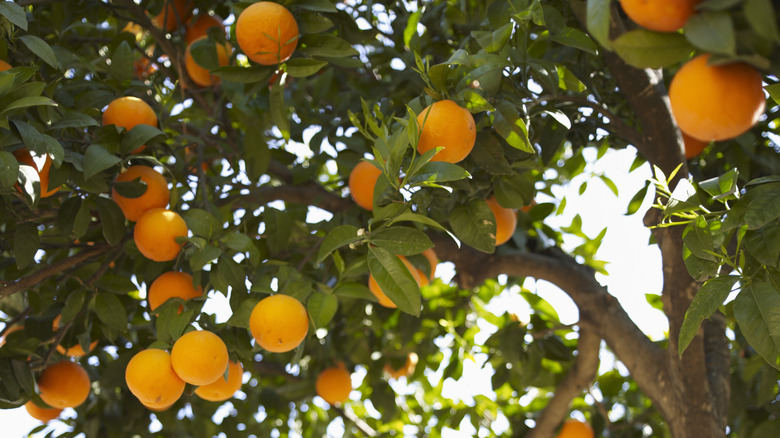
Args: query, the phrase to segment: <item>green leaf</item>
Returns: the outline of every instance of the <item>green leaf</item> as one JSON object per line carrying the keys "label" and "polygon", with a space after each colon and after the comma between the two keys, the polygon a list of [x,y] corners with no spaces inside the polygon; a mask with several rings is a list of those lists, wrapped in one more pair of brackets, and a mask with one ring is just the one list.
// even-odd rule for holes
{"label": "green leaf", "polygon": [[59,70],[59,65],[53,50],[45,41],[38,37],[33,35],[24,35],[19,37],[19,40],[32,52],[52,67]]}
{"label": "green leaf", "polygon": [[76,211],[75,219],[73,225],[73,232],[76,239],[81,238],[86,232],[89,227],[91,220],[91,214],[90,207],[88,202],[82,202],[77,212]]}
{"label": "green leaf", "polygon": [[128,153],[133,151],[144,145],[153,138],[164,135],[162,131],[156,127],[144,124],[139,124],[134,127],[123,136],[121,142],[121,151],[124,153]]}
{"label": "green leaf", "polygon": [[0,151],[0,188],[4,189],[8,189],[13,186],[16,182],[19,171],[19,164],[15,157],[10,152],[4,151]]}
{"label": "green leaf", "polygon": [[775,103],[780,104],[780,83],[774,83],[776,84],[771,84],[764,87],[764,89],[768,92],[770,96],[775,102]]}
{"label": "green leaf", "polygon": [[710,317],[723,303],[728,297],[739,277],[733,276],[721,276],[709,280],[703,284],[695,296],[686,312],[679,336],[678,351],[679,356],[681,356],[694,337],[700,325],[703,320]]}
{"label": "green leaf", "polygon": [[780,43],[780,32],[778,29],[777,17],[776,12],[770,0],[746,0],[744,4],[744,12],[750,27],[759,35],[768,40]]}
{"label": "green leaf", "polygon": [[458,206],[451,212],[450,219],[450,224],[455,235],[463,242],[485,253],[493,253],[495,249],[496,224],[494,216],[484,200],[476,199],[467,204]]}
{"label": "green leaf", "polygon": [[570,27],[565,27],[564,29],[552,35],[552,40],[560,44],[571,47],[576,48],[592,55],[598,55],[598,47],[588,35],[578,29]]}
{"label": "green leaf", "polygon": [[100,124],[92,117],[82,112],[73,110],[65,110],[62,118],[58,120],[52,125],[51,129],[55,130],[67,128],[82,128],[96,126],[100,126]]}
{"label": "green leaf", "polygon": [[300,52],[311,56],[315,56],[331,58],[337,58],[357,56],[358,52],[345,40],[334,35],[326,34],[319,34],[315,35],[306,35],[301,38],[299,49]]}
{"label": "green leaf", "polygon": [[208,212],[201,209],[193,208],[182,213],[182,216],[193,235],[200,236],[210,240],[215,234],[222,231],[222,226],[218,219]]}
{"label": "green leaf", "polygon": [[611,11],[610,4],[611,0],[587,0],[586,22],[588,31],[594,38],[599,43],[606,48],[610,48],[609,31],[610,27]]}
{"label": "green leaf", "polygon": [[271,160],[271,153],[266,140],[261,130],[255,126],[249,126],[246,131],[243,142],[244,152],[244,158],[247,168],[248,176],[253,180],[258,180],[267,170]]}
{"label": "green leaf", "polygon": [[224,255],[221,255],[217,264],[217,269],[219,273],[228,283],[233,289],[235,293],[243,294],[247,292],[246,281],[246,272],[242,266],[232,258]]}
{"label": "green leaf", "polygon": [[157,315],[155,322],[155,327],[158,341],[170,344],[173,344],[185,331],[190,324],[191,320],[196,311],[182,308],[182,301],[180,298],[168,299],[163,305],[154,310]]}
{"label": "green leaf", "polygon": [[420,19],[422,15],[421,11],[419,10],[409,15],[404,30],[403,35],[404,47],[409,48],[413,36],[417,35],[417,30]]}
{"label": "green leaf", "polygon": [[127,328],[127,313],[117,296],[109,293],[99,293],[95,299],[94,310],[101,322],[107,326],[120,332],[125,332]]}
{"label": "green leaf", "polygon": [[4,115],[14,110],[18,109],[31,107],[36,106],[58,106],[56,102],[46,97],[40,96],[26,96],[12,102],[7,106],[0,112],[0,116]]}
{"label": "green leaf", "polygon": [[228,319],[227,324],[231,326],[248,329],[250,317],[253,310],[262,297],[258,294],[250,294],[250,296],[242,301],[240,303],[237,308],[233,305],[233,312],[230,318]]}
{"label": "green leaf", "polygon": [[340,225],[331,230],[323,240],[318,252],[315,262],[318,264],[322,262],[330,254],[335,250],[341,247],[358,241],[364,238],[363,236],[359,235],[359,231],[357,227],[350,225]]}
{"label": "green leaf", "polygon": [[7,19],[13,24],[23,29],[23,30],[27,30],[28,24],[25,12],[23,8],[13,2],[0,2],[0,15],[2,15]]}
{"label": "green leaf", "polygon": [[289,141],[290,137],[290,131],[289,112],[284,100],[284,88],[277,80],[272,86],[270,93],[270,104],[272,120],[276,126],[281,132],[284,139]]}
{"label": "green leaf", "polygon": [[367,263],[370,271],[383,293],[403,311],[415,316],[420,316],[422,303],[419,287],[412,275],[399,257],[382,248],[370,247],[367,257]]}
{"label": "green leaf", "polygon": [[335,315],[338,309],[338,299],[335,295],[331,295],[323,293],[312,293],[307,302],[307,310],[315,328],[322,328],[327,326]]}
{"label": "green leaf", "polygon": [[65,236],[70,236],[73,231],[76,216],[81,207],[82,199],[79,197],[68,197],[62,204],[59,209],[57,219],[57,227],[60,233]]}
{"label": "green leaf", "polygon": [[760,185],[750,190],[752,200],[748,205],[745,214],[744,219],[749,229],[757,229],[776,219],[780,216],[780,183],[772,183]]}
{"label": "green leaf", "polygon": [[494,193],[497,199],[502,206],[515,209],[522,208],[525,204],[533,199],[535,182],[530,172],[524,172],[502,177],[498,182],[494,189]]}
{"label": "green leaf", "polygon": [[467,178],[471,176],[465,169],[455,164],[439,161],[432,161],[425,164],[408,179],[412,182],[444,182],[455,181]]}
{"label": "green leaf", "polygon": [[328,62],[309,58],[293,58],[286,62],[286,70],[289,75],[296,78],[307,77],[315,74],[328,64]]}
{"label": "green leaf", "polygon": [[34,257],[38,250],[40,240],[37,226],[32,223],[22,223],[17,226],[14,235],[14,253],[17,269],[23,269],[28,266],[34,261]]}
{"label": "green leaf", "polygon": [[212,74],[219,77],[224,80],[244,84],[261,82],[265,82],[273,75],[274,71],[272,68],[261,66],[244,67],[240,66],[221,66],[211,71]]}
{"label": "green leaf", "polygon": [[706,219],[702,216],[697,216],[695,221],[688,224],[683,232],[683,240],[686,246],[691,252],[695,256],[706,260],[717,261],[717,257],[712,254],[714,248],[713,237]]}
{"label": "green leaf", "polygon": [[415,222],[446,232],[448,230],[440,224],[434,220],[424,215],[419,214],[410,212],[405,212],[395,217],[389,224],[390,225],[406,221]]}
{"label": "green leaf", "polygon": [[352,282],[344,282],[333,290],[333,295],[344,297],[359,299],[364,299],[373,300],[375,298],[366,285],[367,284]]}
{"label": "green leaf", "polygon": [[110,153],[102,146],[98,144],[92,144],[87,149],[84,156],[84,162],[83,166],[84,170],[84,179],[87,180],[100,172],[109,168],[121,162],[120,158]]}
{"label": "green leaf", "polygon": [[777,266],[780,255],[780,225],[776,222],[771,222],[763,227],[753,230],[746,231],[743,242],[745,246],[745,250],[758,260],[761,264],[769,266]]}
{"label": "green leaf", "polygon": [[136,198],[142,196],[146,192],[147,188],[147,184],[139,177],[129,181],[122,181],[113,183],[112,188],[116,190],[117,193],[123,197],[130,198]]}
{"label": "green leaf", "polygon": [[780,305],[780,294],[773,286],[761,281],[753,281],[745,286],[734,301],[734,315],[741,331],[749,343],[763,359],[773,367],[778,368],[778,355],[780,351]]}
{"label": "green leaf", "polygon": [[717,177],[705,180],[699,183],[699,187],[712,196],[714,200],[722,200],[735,198],[738,191],[738,187],[737,185],[739,172],[737,168],[733,168],[724,174]]}
{"label": "green leaf", "polygon": [[736,39],[734,27],[730,13],[725,11],[701,11],[689,18],[684,27],[684,34],[690,43],[703,51],[731,55],[736,55]]}
{"label": "green leaf", "polygon": [[396,226],[384,228],[377,232],[371,235],[367,242],[383,248],[397,255],[401,255],[405,256],[418,254],[434,245],[425,233],[415,228]]}
{"label": "green leaf", "polygon": [[203,38],[192,43],[190,50],[192,57],[196,64],[210,71],[219,67],[219,62],[216,44],[215,41],[210,38]]}
{"label": "green leaf", "polygon": [[314,34],[323,32],[333,27],[334,23],[332,20],[320,14],[311,12],[301,12],[295,17],[301,34]]}
{"label": "green leaf", "polygon": [[674,33],[665,33],[655,32],[640,28],[624,33],[612,42],[613,47],[621,58],[631,65],[638,68],[661,68],[681,62],[689,58],[694,49],[682,34]]}
{"label": "green leaf", "polygon": [[[219,248],[212,245],[207,245],[200,249],[195,251],[189,258],[189,264],[192,271],[200,271],[207,264],[218,258],[223,253]],[[223,292],[227,292],[225,289]]]}
{"label": "green leaf", "polygon": [[521,291],[520,294],[528,303],[535,312],[545,316],[549,319],[556,322],[560,321],[559,316],[552,305],[547,301],[535,294],[527,291]]}
{"label": "green leaf", "polygon": [[125,222],[125,218],[119,206],[113,201],[109,199],[101,197],[96,197],[98,212],[100,219],[103,236],[110,245],[114,246],[121,242],[126,232]]}
{"label": "green leaf", "polygon": [[500,101],[495,105],[497,110],[494,114],[494,129],[513,147],[528,153],[535,153],[534,147],[533,149],[528,138],[528,133],[526,125],[515,106],[507,101]]}
{"label": "green leaf", "polygon": [[301,9],[320,12],[338,12],[338,9],[330,1],[326,0],[302,0],[295,3],[295,7]]}
{"label": "green leaf", "polygon": [[109,66],[109,74],[115,79],[119,81],[130,81],[133,77],[134,72],[133,57],[133,53],[131,48],[127,41],[121,41],[121,43],[116,47],[112,56],[111,57],[111,63]]}
{"label": "green leaf", "polygon": [[501,50],[506,44],[511,36],[513,29],[513,23],[511,22],[493,31],[472,31],[471,35],[474,37],[477,42],[486,52],[491,53]]}
{"label": "green leaf", "polygon": [[61,317],[60,324],[64,325],[73,320],[82,309],[87,298],[87,291],[84,289],[77,289],[77,290],[70,292],[65,302],[65,305],[60,313]]}

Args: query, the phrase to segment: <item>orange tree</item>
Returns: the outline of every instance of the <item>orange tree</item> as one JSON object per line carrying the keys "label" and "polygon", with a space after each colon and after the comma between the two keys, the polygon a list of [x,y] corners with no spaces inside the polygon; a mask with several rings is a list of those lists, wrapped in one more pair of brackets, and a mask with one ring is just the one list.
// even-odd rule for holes
{"label": "orange tree", "polygon": [[[777,140],[780,58],[777,10],[770,0],[700,1],[665,33],[642,28],[621,9],[642,3],[601,0],[368,1],[290,0],[252,10],[275,10],[272,20],[247,15],[249,26],[236,33],[236,22],[252,1],[176,1],[173,8],[161,0],[0,1],[0,192],[0,305],[4,342],[0,352],[0,408],[16,408],[31,400],[43,408],[41,381],[51,365],[78,360],[92,383],[86,399],[64,423],[87,436],[149,436],[153,417],[165,436],[301,436],[323,436],[329,428],[358,436],[441,436],[445,427],[458,428],[469,422],[483,436],[554,436],[574,410],[600,436],[770,436],[780,428],[777,405],[780,340],[780,215]],[[596,256],[604,233],[594,238],[583,233],[578,220],[560,229],[548,220],[571,208],[551,195],[611,149],[636,148],[634,168],[651,167],[654,177],[625,209],[635,215],[648,189],[657,201],[643,216],[662,258],[663,289],[650,300],[669,320],[668,338],[655,342],[642,333],[613,296],[640,290],[607,290],[595,277],[609,269]],[[142,404],[128,386],[144,385],[142,361],[128,362],[143,350],[169,351],[184,332],[206,330],[223,340],[230,360],[244,368],[244,385],[225,402],[202,399],[192,384]],[[287,295],[303,305],[309,326],[300,342],[282,352],[265,351],[252,337],[249,320],[258,301],[271,295]],[[132,165],[154,166],[170,186],[167,209],[182,217],[174,234],[156,208],[128,221],[112,195],[136,199],[148,189],[142,178],[117,178]],[[492,373],[491,386],[471,404],[442,396],[444,380],[460,378],[470,356]],[[170,300],[152,312],[145,296],[152,282],[167,271],[187,273],[203,297]],[[553,306],[536,295],[525,278],[547,280],[568,294],[579,309],[579,322],[562,326]],[[118,115],[114,124],[103,124],[105,106],[123,96],[133,96],[151,106],[159,123],[117,127],[135,115]],[[317,376],[334,367],[357,373],[350,397],[331,406],[317,395]],[[381,171],[371,191],[373,210],[362,209],[348,196],[348,175],[364,159]],[[420,288],[400,255],[427,277],[434,267],[422,252],[430,248],[456,270],[451,283],[436,279]],[[677,71],[697,55],[707,55],[706,80],[688,77],[671,104],[667,92]],[[526,300],[533,311],[529,321],[487,309],[503,291]],[[494,198],[499,205],[519,212],[508,242],[496,247],[496,219],[486,201]],[[457,126],[453,118],[427,117],[423,109],[445,99],[468,111],[474,126]],[[384,367],[399,368],[411,352],[419,358],[405,390],[388,382]],[[204,15],[226,18],[224,32],[216,26],[188,47],[187,27]],[[675,116],[684,117],[691,136],[711,144],[687,159]],[[187,76],[185,54],[219,80],[204,88]],[[470,148],[465,160],[432,161],[439,148]],[[396,308],[379,306],[367,286],[369,273]],[[90,352],[82,358],[64,358],[56,349],[62,342]],[[203,304],[223,294],[230,308],[216,314]],[[433,129],[442,143],[417,149],[426,129]],[[146,366],[169,381],[178,382],[175,369]],[[233,48],[226,66],[216,50],[227,42]],[[599,368],[599,358],[612,354],[619,364]],[[164,239],[167,256],[149,260]],[[477,323],[495,330],[483,343]],[[667,22],[662,8],[653,8],[654,21]],[[38,164],[16,159],[24,148]],[[617,192],[620,187],[604,175],[595,175]],[[718,71],[745,71],[723,80]],[[580,245],[563,245],[566,236],[579,239]],[[709,132],[729,124],[729,135]],[[275,313],[280,325],[293,321]],[[137,77],[135,65],[149,66]]]}

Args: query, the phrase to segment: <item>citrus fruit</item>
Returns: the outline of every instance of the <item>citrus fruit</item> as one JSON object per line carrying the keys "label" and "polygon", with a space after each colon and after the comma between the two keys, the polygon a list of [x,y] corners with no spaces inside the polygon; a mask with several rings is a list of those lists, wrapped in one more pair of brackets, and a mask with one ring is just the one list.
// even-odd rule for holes
{"label": "citrus fruit", "polygon": [[224,33],[223,19],[215,15],[201,14],[194,21],[192,20],[188,23],[185,35],[185,41],[188,45],[203,36],[206,36],[210,28],[215,27],[222,28]]}
{"label": "citrus fruit", "polygon": [[497,201],[493,195],[485,201],[496,219],[496,233],[495,238],[497,246],[504,244],[511,238],[515,231],[517,224],[517,219],[516,212],[512,209],[501,206]]}
{"label": "citrus fruit", "polygon": [[0,60],[0,72],[2,72],[11,69],[12,67],[9,63],[3,60]]}
{"label": "citrus fruit", "polygon": [[352,170],[349,175],[348,184],[351,196],[356,203],[361,207],[367,210],[373,210],[374,189],[377,181],[382,171],[367,161],[360,161]]}
{"label": "citrus fruit", "polygon": [[214,382],[223,376],[228,366],[229,361],[227,347],[220,337],[212,332],[204,330],[196,330],[184,334],[175,342],[171,350],[171,362],[174,370],[179,377],[186,382],[195,385],[206,385]]}
{"label": "citrus fruit", "polygon": [[192,14],[192,0],[166,0],[165,4],[161,12],[154,19],[154,23],[160,28],[167,32],[171,32],[177,29],[179,25],[187,22]]}
{"label": "citrus fruit", "polygon": [[[142,124],[158,127],[158,118],[151,106],[139,98],[131,96],[125,96],[116,99],[109,103],[102,116],[102,123],[104,126],[109,125],[113,125],[124,128],[129,131],[136,126]],[[147,146],[143,145],[131,152],[137,153],[143,150]]]}
{"label": "citrus fruit", "polygon": [[24,148],[16,149],[13,154],[19,163],[28,165],[34,168],[39,175],[40,189],[40,194],[41,198],[49,197],[58,191],[60,188],[59,186],[49,190],[49,175],[52,163],[51,157],[47,154],[43,165],[39,168],[28,149]]}
{"label": "citrus fruit", "polygon": [[476,128],[474,119],[470,112],[451,100],[442,100],[434,103],[425,108],[416,118],[421,131],[417,148],[421,154],[438,147],[445,147],[433,157],[431,161],[443,161],[451,163],[461,162],[472,151],[476,138]]}
{"label": "citrus fruit", "polygon": [[710,143],[703,141],[699,140],[690,136],[683,132],[682,131],[682,136],[684,143],[685,158],[689,160],[698,156],[706,147]]}
{"label": "citrus fruit", "polygon": [[47,366],[38,378],[38,385],[39,395],[42,400],[51,407],[60,409],[76,407],[84,402],[87,398],[89,394],[91,385],[89,376],[81,365],[75,362],[68,360],[62,360],[51,365]]}
{"label": "citrus fruit", "polygon": [[[378,284],[372,274],[369,274],[368,286],[370,291],[377,299],[380,305],[390,308],[397,308],[396,304],[389,299]],[[425,286],[429,283],[429,279],[423,274],[423,272],[414,266],[403,256],[399,256],[399,257],[412,275],[419,287]]]}
{"label": "citrus fruit", "polygon": [[203,291],[202,287],[195,288],[192,275],[184,272],[171,271],[162,274],[153,281],[150,285],[147,298],[149,303],[150,309],[153,311],[169,299],[176,297],[186,300],[199,297],[203,295]]}
{"label": "citrus fruit", "polygon": [[261,65],[274,65],[286,61],[296,48],[298,41],[298,26],[293,14],[283,6],[277,3],[266,1],[261,1],[251,5],[242,11],[236,22],[236,39],[241,49],[248,58]]}
{"label": "citrus fruit", "polygon": [[167,206],[169,201],[170,195],[167,181],[163,176],[152,167],[141,165],[135,165],[128,168],[116,177],[115,182],[128,182],[138,179],[147,185],[145,191],[141,196],[133,198],[124,197],[117,192],[115,188],[112,188],[112,198],[121,209],[126,219],[132,221],[137,221],[143,213],[153,208],[163,208]]}
{"label": "citrus fruit", "polygon": [[341,365],[328,368],[322,371],[317,377],[315,386],[317,395],[318,395],[331,405],[343,402],[347,400],[352,389],[351,376],[342,363]]}
{"label": "citrus fruit", "polygon": [[571,419],[565,422],[556,438],[594,438],[594,433],[590,425],[587,423]]}
{"label": "citrus fruit", "polygon": [[416,353],[410,352],[407,356],[405,363],[399,368],[395,369],[390,362],[387,362],[384,367],[384,372],[389,376],[394,379],[398,379],[401,377],[407,376],[407,377],[413,373],[416,367],[418,361],[418,357]]}
{"label": "citrus fruit", "polygon": [[146,349],[135,354],[127,364],[125,374],[126,384],[133,395],[143,404],[151,409],[165,409],[177,401],[185,389],[185,382],[175,373],[171,364],[171,357],[169,353],[163,350],[155,349]]}
{"label": "citrus fruit", "polygon": [[276,294],[263,299],[256,304],[250,316],[250,330],[256,342],[263,348],[271,352],[287,352],[297,347],[305,338],[308,332],[309,324],[308,313],[300,301],[288,295]]}
{"label": "citrus fruit", "polygon": [[659,32],[672,32],[680,29],[684,26],[688,19],[696,13],[695,6],[703,0],[620,0],[621,7],[628,16],[637,24],[647,29]]}
{"label": "citrus fruit", "polygon": [[[80,343],[76,343],[76,344],[68,348],[65,347],[61,344],[56,346],[57,351],[64,355],[71,357],[77,358],[85,356],[87,354],[84,350]],[[59,324],[61,320],[61,315],[59,315],[52,321],[52,330],[56,332],[59,328]],[[90,342],[89,349],[90,353],[97,345],[98,341],[97,340]]]}
{"label": "citrus fruit", "polygon": [[243,368],[240,363],[231,361],[228,365],[228,375],[226,381],[222,376],[215,381],[207,385],[201,386],[195,390],[195,394],[201,398],[210,401],[223,401],[232,397],[242,386]]}
{"label": "citrus fruit", "polygon": [[[220,78],[210,74],[209,69],[203,67],[196,62],[191,53],[191,48],[197,41],[208,38],[206,36],[201,36],[192,43],[188,45],[185,54],[185,68],[190,79],[199,86],[206,87],[219,83]],[[216,43],[216,47],[218,62],[219,66],[223,66],[228,65],[229,59],[229,46],[222,44]]]}
{"label": "citrus fruit", "polygon": [[186,223],[178,213],[161,208],[152,208],[144,213],[138,220],[134,228],[134,239],[136,246],[142,255],[153,261],[169,261],[175,259],[181,250],[181,245],[174,240],[178,237],[185,237],[189,234]]}
{"label": "citrus fruit", "polygon": [[24,405],[26,409],[30,416],[40,421],[45,423],[58,418],[63,409],[55,408],[48,408],[42,407],[35,403],[34,401],[30,400]]}
{"label": "citrus fruit", "polygon": [[716,65],[708,65],[709,55],[705,54],[696,57],[682,66],[672,79],[669,88],[669,96],[672,112],[681,130],[691,137],[707,142],[730,139],[738,136],[750,129],[758,120],[765,108],[765,97],[762,85],[762,76],[756,69],[747,64],[739,62]]}

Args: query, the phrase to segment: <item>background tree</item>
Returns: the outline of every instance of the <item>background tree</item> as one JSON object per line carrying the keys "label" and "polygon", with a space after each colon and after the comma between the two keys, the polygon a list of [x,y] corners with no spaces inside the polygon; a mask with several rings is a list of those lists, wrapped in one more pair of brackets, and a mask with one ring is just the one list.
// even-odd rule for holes
{"label": "background tree", "polygon": [[[153,413],[168,436],[321,435],[340,417],[347,434],[440,436],[441,428],[469,419],[481,436],[553,436],[572,409],[580,410],[599,436],[771,436],[776,433],[780,327],[777,127],[779,58],[777,14],[770,0],[703,1],[689,7],[682,31],[634,22],[626,16],[638,2],[601,0],[373,1],[298,0],[284,2],[296,21],[272,32],[284,47],[297,42],[289,60],[286,48],[270,60],[244,51],[235,21],[251,1],[43,1],[0,2],[3,38],[0,55],[12,68],[0,74],[0,173],[3,263],[0,272],[5,344],[0,351],[0,402],[5,409],[47,399],[44,372],[74,348],[92,383],[86,402],[77,404],[72,436],[147,436]],[[634,168],[652,165],[657,206],[643,217],[664,260],[661,306],[669,321],[669,339],[653,343],[594,276],[607,268],[594,257],[604,235],[586,236],[578,221],[556,230],[544,221],[566,209],[566,201],[534,202],[584,172],[587,147],[603,153],[632,146],[639,150]],[[193,385],[171,384],[174,404],[133,396],[124,377],[129,361],[144,349],[149,371],[171,362],[163,352],[194,326],[218,334],[231,359],[251,375],[218,426],[212,419],[223,403],[200,398]],[[683,63],[699,53],[710,53],[710,64],[741,62],[757,71],[770,98],[754,115],[738,104],[745,92],[725,93],[703,77],[685,88],[683,103],[730,114],[712,124],[719,126],[740,116],[756,123],[731,137],[699,138],[701,153],[687,151],[666,91]],[[433,115],[422,110],[438,100],[452,100],[473,116],[476,144],[465,159],[456,163],[431,160],[436,150],[417,154],[421,130]],[[305,306],[310,326],[301,345],[273,353],[253,342],[249,329],[256,303],[270,294],[291,296]],[[484,352],[493,368],[492,396],[470,406],[441,396],[444,379],[461,377],[465,358]],[[169,184],[168,203],[138,230],[117,198],[136,199],[165,189],[142,177],[115,181],[125,168],[155,165]],[[547,280],[567,292],[579,309],[579,323],[563,327],[551,305],[523,286],[526,277]],[[187,292],[153,310],[143,292],[161,275],[172,270],[192,276]],[[368,157],[378,170],[369,210],[356,205],[346,190],[351,169]],[[507,288],[523,297],[534,310],[529,322],[484,307]],[[134,109],[107,121],[103,113],[110,102],[131,95],[150,105],[156,117],[142,119]],[[358,367],[367,370],[356,399],[344,403],[339,377],[318,383],[322,371],[337,377]],[[412,393],[396,394],[382,369],[403,367],[410,352],[417,356],[416,366],[409,365]],[[453,285],[430,279],[433,266],[422,253],[431,247],[457,270]],[[232,315],[225,323],[202,311],[204,293],[228,296]],[[508,243],[494,246],[504,223],[485,200],[520,212]],[[602,341],[630,373],[597,372]],[[226,17],[226,28],[202,26],[200,40],[188,33],[205,16]],[[394,307],[381,306],[368,287],[369,272]],[[475,342],[479,320],[498,327],[485,343]],[[187,236],[162,224],[178,215],[186,222]],[[583,240],[570,254],[559,249],[566,234]],[[146,247],[173,244],[173,255],[150,256]],[[645,194],[643,189],[626,208],[634,214]],[[302,143],[312,151],[308,156],[294,153]],[[294,316],[293,307],[267,315]],[[473,129],[446,140],[453,145]]]}

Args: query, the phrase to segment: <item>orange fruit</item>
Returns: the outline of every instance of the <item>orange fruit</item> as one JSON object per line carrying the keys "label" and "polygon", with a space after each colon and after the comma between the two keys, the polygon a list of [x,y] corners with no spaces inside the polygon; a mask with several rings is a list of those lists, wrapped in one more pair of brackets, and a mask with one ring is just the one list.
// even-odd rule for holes
{"label": "orange fruit", "polygon": [[282,294],[277,294],[265,298],[257,303],[250,315],[250,330],[256,342],[263,348],[271,352],[286,352],[292,350],[302,343],[308,333],[309,321],[308,313],[302,303],[291,296]]}
{"label": "orange fruit", "polygon": [[135,354],[127,364],[125,374],[126,384],[133,395],[143,404],[151,409],[165,409],[177,401],[185,389],[185,382],[175,373],[171,364],[171,356],[167,351],[156,349],[146,349]]}
{"label": "orange fruit", "polygon": [[181,245],[174,240],[178,237],[186,237],[188,233],[187,225],[183,218],[177,213],[163,208],[152,208],[144,213],[138,220],[134,228],[134,240],[137,248],[144,256],[151,260],[160,262],[174,260],[181,250]]}
{"label": "orange fruit", "polygon": [[497,201],[493,195],[485,201],[496,219],[496,234],[495,238],[496,242],[496,246],[506,243],[511,238],[515,231],[517,224],[517,217],[516,212],[512,209],[501,206]]}
{"label": "orange fruit", "polygon": [[429,281],[433,281],[438,263],[438,257],[432,247],[422,252],[422,253],[426,258],[428,260],[430,268],[430,272]]}
{"label": "orange fruit", "polygon": [[12,67],[9,63],[3,60],[0,60],[0,72],[2,72],[11,69]]}
{"label": "orange fruit", "polygon": [[223,401],[232,397],[242,386],[243,368],[240,363],[231,361],[228,365],[228,374],[227,379],[220,377],[215,381],[207,385],[201,386],[195,390],[195,394],[201,398],[210,401]]}
{"label": "orange fruit", "polygon": [[[370,291],[377,299],[380,305],[390,308],[397,308],[396,304],[389,299],[381,289],[372,274],[369,274],[368,286]],[[412,275],[419,287],[425,286],[429,283],[429,279],[418,269],[414,266],[403,256],[399,256],[399,257]]]}
{"label": "orange fruit", "polygon": [[[70,357],[79,358],[84,356],[87,354],[79,343],[78,343],[71,347],[66,348],[62,345],[57,345],[57,351],[62,354]],[[61,315],[59,315],[52,321],[52,330],[56,332],[59,328],[59,326],[61,319]],[[97,340],[90,342],[89,349],[90,353],[97,345],[98,341]]]}
{"label": "orange fruit", "polygon": [[167,32],[172,32],[178,28],[180,24],[183,24],[187,22],[192,14],[192,10],[193,6],[191,0],[166,0],[165,4],[160,14],[155,17],[153,21],[160,28]]}
{"label": "orange fruit", "polygon": [[443,161],[451,163],[461,162],[472,151],[476,138],[476,127],[474,119],[469,111],[451,100],[442,100],[434,103],[425,108],[416,118],[421,130],[417,148],[420,154],[437,147],[445,147],[433,157],[431,161]]}
{"label": "orange fruit", "polygon": [[25,148],[20,148],[13,152],[14,156],[20,164],[25,164],[34,168],[39,175],[41,198],[49,197],[58,191],[60,188],[59,186],[49,191],[49,175],[52,163],[51,157],[47,154],[43,166],[39,169],[29,150]]}
{"label": "orange fruit", "polygon": [[565,422],[556,438],[592,438],[595,436],[590,424],[571,419]]}
{"label": "orange fruit", "polygon": [[699,140],[692,137],[683,132],[682,131],[682,136],[684,143],[685,157],[689,160],[698,156],[706,147],[710,143],[703,141]]}
{"label": "orange fruit", "polygon": [[184,272],[171,271],[162,274],[153,281],[150,285],[147,298],[149,303],[150,309],[153,311],[169,299],[176,297],[186,300],[199,297],[203,295],[203,291],[202,287],[194,288],[192,275]]}
{"label": "orange fruit", "polygon": [[151,62],[149,58],[145,56],[142,56],[134,61],[134,77],[140,80],[148,79],[151,75],[157,71],[157,66]]}
{"label": "orange fruit", "polygon": [[318,395],[331,405],[342,403],[347,400],[352,389],[351,377],[349,371],[348,372],[342,363],[337,366],[331,367],[324,370],[317,377],[315,386],[317,395]]}
{"label": "orange fruit", "polygon": [[351,196],[356,203],[361,207],[367,210],[373,210],[374,189],[377,181],[382,171],[369,162],[365,161],[360,161],[352,170],[349,175],[348,184]]}
{"label": "orange fruit", "polygon": [[146,190],[141,196],[134,198],[128,198],[121,195],[114,189],[112,189],[112,198],[121,209],[126,219],[132,221],[137,221],[147,211],[153,208],[163,208],[167,206],[169,201],[170,195],[168,187],[168,183],[164,176],[151,167],[142,165],[135,165],[128,168],[116,177],[115,182],[127,182],[139,179],[146,184]]}
{"label": "orange fruit", "polygon": [[299,32],[297,23],[291,12],[278,3],[266,1],[260,1],[249,6],[240,14],[236,22],[236,39],[241,49],[248,58],[261,65],[274,65],[285,61],[291,56],[297,45]]}
{"label": "orange fruit", "polygon": [[[104,126],[109,125],[113,125],[124,128],[129,131],[137,125],[144,124],[156,127],[158,126],[158,118],[151,106],[139,98],[131,96],[125,96],[113,100],[107,107],[103,113],[102,122]],[[131,152],[137,153],[143,150],[147,146],[143,145]]]}
{"label": "orange fruit", "polygon": [[171,361],[174,370],[179,377],[186,382],[195,385],[207,385],[222,377],[228,367],[229,360],[227,347],[220,337],[212,332],[203,330],[196,330],[185,333],[175,342],[171,350]]}
{"label": "orange fruit", "polygon": [[620,0],[621,6],[626,14],[637,24],[647,29],[660,32],[673,32],[682,28],[690,17],[696,13],[695,6],[703,0]]}
{"label": "orange fruit", "polygon": [[190,20],[187,25],[185,36],[185,40],[188,45],[203,36],[207,35],[209,28],[216,27],[222,28],[224,34],[224,28],[223,21],[220,17],[215,15],[201,14],[194,21]]}
{"label": "orange fruit", "polygon": [[400,377],[407,376],[407,377],[413,373],[416,367],[418,361],[418,357],[416,353],[410,352],[407,356],[407,358],[405,362],[400,368],[396,369],[389,362],[385,364],[384,368],[384,372],[392,378],[395,379],[399,379]]}
{"label": "orange fruit", "polygon": [[762,85],[762,76],[756,69],[747,64],[739,62],[717,65],[708,65],[709,54],[703,54],[689,61],[681,67],[672,79],[669,88],[669,96],[672,112],[681,130],[691,137],[707,142],[730,139],[738,136],[750,129],[758,120],[765,108],[765,97]]}
{"label": "orange fruit", "polygon": [[63,409],[55,408],[48,408],[42,407],[35,403],[34,401],[30,400],[24,405],[26,409],[30,416],[40,421],[45,423],[58,418]]}
{"label": "orange fruit", "polygon": [[[199,40],[207,38],[207,36],[202,36],[197,39],[188,45],[185,54],[185,68],[191,80],[198,85],[205,87],[220,83],[220,78],[216,76],[211,75],[209,70],[203,67],[196,62],[191,53],[191,49],[192,45]],[[229,59],[229,54],[230,46],[216,43],[217,55],[219,66],[223,66],[228,65]]]}
{"label": "orange fruit", "polygon": [[89,376],[82,366],[75,362],[67,360],[62,360],[51,365],[47,366],[38,378],[38,388],[40,398],[47,404],[52,407],[61,409],[78,406],[86,400],[89,394],[91,385]]}

